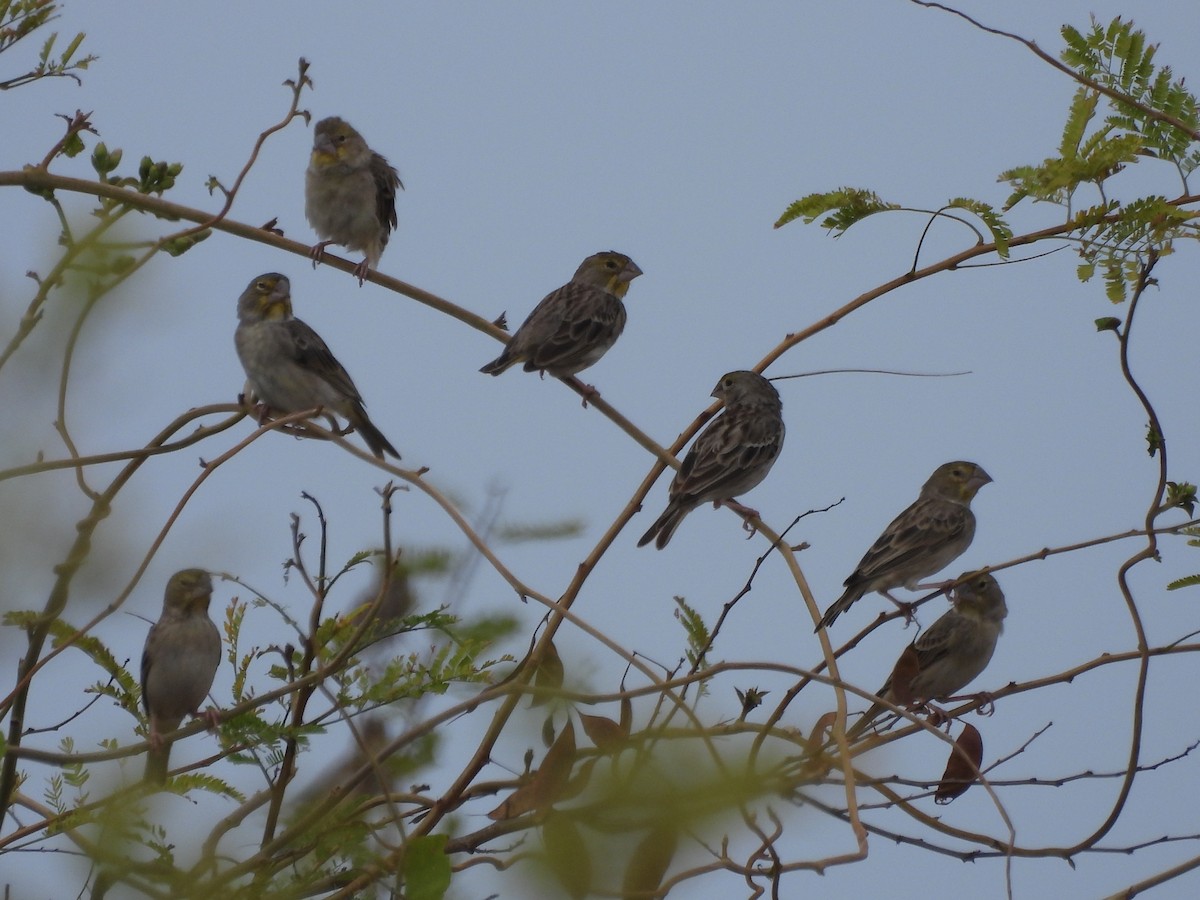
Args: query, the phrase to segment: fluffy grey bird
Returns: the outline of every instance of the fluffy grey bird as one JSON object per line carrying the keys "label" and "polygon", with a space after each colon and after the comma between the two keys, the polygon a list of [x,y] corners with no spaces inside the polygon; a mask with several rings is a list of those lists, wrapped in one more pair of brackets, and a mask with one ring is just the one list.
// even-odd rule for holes
{"label": "fluffy grey bird", "polygon": [[781,398],[768,380],[755,372],[743,370],[728,373],[719,380],[711,395],[724,401],[725,409],[693,442],[670,486],[668,506],[638,542],[639,548],[654,539],[657,549],[664,549],[684,516],[707,501],[739,508],[744,514],[757,516],[757,512],[735,503],[734,498],[751,490],[764,480],[781,451],[785,434]]}
{"label": "fluffy grey bird", "polygon": [[358,431],[373,454],[382,459],[385,452],[398,459],[400,455],[368,417],[361,396],[349,375],[317,333],[307,324],[293,316],[289,280],[279,273],[267,273],[252,280],[238,300],[238,324],[235,334],[236,348],[252,390],[260,402],[273,411],[284,414],[316,408],[340,414]]}
{"label": "fluffy grey bird", "polygon": [[899,604],[887,591],[901,586],[913,591],[922,579],[936,573],[959,557],[971,545],[975,530],[975,518],[969,505],[980,488],[992,480],[983,468],[973,462],[953,461],[939,466],[923,486],[918,499],[893,520],[863,557],[854,571],[844,582],[845,591],[826,611],[817,628],[828,627],[857,600],[869,593],[878,591]]}
{"label": "fluffy grey bird", "polygon": [[[962,690],[982,672],[992,658],[1007,612],[1005,597],[994,577],[987,573],[969,572],[959,576],[960,583],[951,596],[952,607],[912,643],[887,680],[876,694],[898,706],[919,706],[934,700],[944,700]],[[876,702],[846,734],[851,741],[864,732],[889,707]]]}
{"label": "fluffy grey bird", "polygon": [[314,129],[314,141],[305,182],[305,215],[321,240],[312,250],[314,265],[321,260],[325,247],[332,243],[343,245],[351,252],[358,251],[365,253],[365,259],[353,270],[361,285],[369,269],[376,267],[397,222],[395,202],[397,189],[403,190],[403,185],[396,171],[383,156],[371,150],[362,136],[345,121],[337,117],[329,117],[318,122]]}
{"label": "fluffy grey bird", "polygon": [[585,258],[569,282],[547,295],[536,307],[512,336],[500,356],[482,367],[481,372],[495,376],[518,363],[524,363],[524,371],[545,371],[556,377],[569,377],[594,364],[613,346],[626,324],[627,312],[622,302],[633,279],[642,274],[640,268],[626,255],[613,251],[604,251]]}
{"label": "fluffy grey bird", "polygon": [[150,630],[146,639],[141,660],[141,681],[142,699],[149,721],[149,749],[144,776],[147,782],[160,784],[165,780],[171,747],[161,736],[178,728],[186,715],[196,713],[210,690],[221,656],[220,632],[207,614],[213,588],[209,573],[200,569],[186,569],[173,574],[165,588],[162,614]]}

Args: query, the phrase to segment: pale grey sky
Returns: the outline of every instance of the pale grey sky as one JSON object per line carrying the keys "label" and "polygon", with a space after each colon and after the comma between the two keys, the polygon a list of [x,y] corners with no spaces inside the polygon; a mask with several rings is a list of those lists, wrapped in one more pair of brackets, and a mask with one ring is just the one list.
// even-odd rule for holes
{"label": "pale grey sky", "polygon": [[[835,242],[814,226],[771,227],[793,199],[846,184],[874,189],[893,202],[930,209],[963,194],[1000,205],[1008,194],[997,173],[1053,154],[1074,84],[1018,45],[909,2],[706,4],[410,4],[219,3],[149,6],[67,2],[55,27],[101,57],[77,87],[66,81],[33,85],[0,97],[0,170],[39,160],[62,130],[55,113],[88,110],[108,147],[186,164],[171,200],[208,209],[207,176],[231,183],[260,131],[283,115],[298,57],[309,58],[316,90],[303,99],[315,118],[341,114],[399,169],[407,190],[398,199],[399,226],[379,268],[491,319],[505,310],[514,325],[589,254],[608,247],[628,253],[646,273],[630,287],[627,333],[584,380],[665,445],[702,410],[723,371],[751,367],[779,341],[909,267],[924,220],[908,213],[871,218]],[[781,382],[788,442],[770,478],[747,498],[774,528],[845,496],[837,510],[807,519],[791,534],[820,605],[829,604],[864,550],[941,461],[972,458],[996,479],[977,496],[978,536],[952,573],[1139,526],[1157,473],[1143,446],[1144,415],[1119,377],[1113,336],[1095,334],[1092,319],[1113,313],[1099,284],[1079,285],[1069,249],[1030,263],[953,272],[893,293],[791,351],[766,374],[861,366],[973,374],[941,380],[845,375]],[[273,249],[217,234],[180,259],[161,258],[99,308],[81,342],[68,416],[85,453],[138,446],[183,408],[234,399],[244,380],[232,346],[236,297],[255,274],[279,270],[291,278],[296,312],[320,332],[360,386],[373,419],[413,466],[471,511],[501,485],[506,522],[582,519],[580,539],[501,548],[503,561],[535,588],[556,597],[649,469],[651,456],[560,384],[514,371],[494,380],[476,371],[499,350],[496,342],[414,302]],[[168,574],[191,564],[237,573],[283,600],[305,601],[280,575],[292,510],[311,517],[300,491],[317,495],[331,519],[331,559],[377,543],[379,473],[333,447],[271,435],[228,464],[187,506],[125,610],[155,618]],[[679,594],[713,621],[767,545],[744,540],[732,513],[696,510],[661,554],[634,544],[666,499],[664,478],[592,576],[573,610],[620,644],[669,665],[683,648],[671,597]],[[1134,545],[1126,541],[1000,573],[1011,615],[980,689],[1036,678],[1135,643],[1114,574]],[[1127,752],[1133,665],[1002,702],[982,728],[987,762],[1014,752],[1051,720],[1055,726],[995,775],[1013,779],[1121,769]],[[1175,480],[1200,480],[1200,423],[1186,388],[1197,330],[1195,249],[1184,246],[1156,271],[1161,284],[1140,311],[1132,362],[1165,422]],[[66,474],[0,484],[7,607],[39,607],[84,507]],[[960,862],[873,838],[868,862],[786,879],[789,896],[854,896],[886,886],[898,896],[1004,893],[1003,861]],[[1190,3],[961,4],[962,9],[1058,52],[1058,26],[1131,13],[1181,75],[1199,79],[1200,35]],[[75,621],[112,599],[196,472],[194,453],[147,465],[100,533],[95,553],[115,560],[110,571],[83,574]],[[815,665],[821,657],[810,619],[776,558],[727,625],[715,657]],[[1016,897],[1099,896],[1197,853],[1187,842],[1124,855],[1017,861],[1012,872]],[[1,466],[64,452],[52,429],[57,371],[50,339],[36,336],[0,377],[0,404],[22,407],[21,433],[0,437]],[[314,240],[303,216],[303,175],[312,133],[298,121],[268,143],[231,216],[255,225],[275,217],[290,238]],[[33,290],[25,270],[47,271],[58,223],[40,198],[11,189],[1,198],[0,333],[10,335]],[[1195,760],[1143,775],[1108,845],[1198,833]],[[1105,816],[1114,785],[1005,793],[1021,844],[1077,840]],[[1154,763],[1197,740],[1192,704],[1172,688],[1197,683],[1197,661],[1184,658],[1153,663],[1143,759]],[[1154,642],[1196,629],[1195,595],[1162,586],[1200,568],[1200,556],[1168,539],[1162,565],[1138,568],[1134,581]],[[415,491],[396,502],[398,539],[415,547],[464,546],[452,522]],[[624,664],[569,627],[557,640],[574,686],[615,690]],[[891,625],[844,659],[842,673],[866,687],[877,686],[912,633]],[[790,821],[785,856],[851,852],[848,828],[804,810]],[[861,761],[865,770],[936,778],[944,750],[920,737]],[[983,790],[947,806],[917,805],[950,823],[1004,837],[1006,830]],[[480,567],[462,611],[506,610],[536,620],[487,566]],[[25,896],[53,895],[55,862],[35,857],[2,875]],[[733,685],[785,691],[787,680],[719,681],[701,708],[709,722],[737,714]],[[477,868],[457,882],[454,897],[521,896],[512,877]],[[79,727],[80,738],[134,740],[130,719],[101,703]],[[98,633],[136,665],[146,624],[121,612]],[[1171,172],[1144,163],[1119,177],[1113,189],[1178,194]],[[921,257],[928,262],[970,244],[965,230],[935,227]],[[806,732],[834,696],[809,690],[784,721]],[[680,897],[735,897],[746,888],[730,875],[694,882]],[[833,637],[846,639],[886,602],[872,595],[836,623]],[[1018,233],[1058,222],[1058,210],[1022,204],[1010,219]],[[532,736],[512,735],[496,759],[518,771]],[[249,423],[197,453],[213,457],[251,430]],[[175,748],[184,760],[214,751],[211,738]],[[1198,882],[1190,875],[1154,896],[1191,896]],[[89,178],[86,154],[55,169]],[[6,74],[33,48],[0,56]],[[22,644],[9,633],[0,642],[10,661]],[[215,695],[228,697],[229,668],[218,673]],[[67,207],[82,216],[91,202],[69,197]],[[464,829],[482,825],[481,808],[464,817]],[[264,644],[279,629],[263,614]],[[218,606],[237,592],[219,583]]]}

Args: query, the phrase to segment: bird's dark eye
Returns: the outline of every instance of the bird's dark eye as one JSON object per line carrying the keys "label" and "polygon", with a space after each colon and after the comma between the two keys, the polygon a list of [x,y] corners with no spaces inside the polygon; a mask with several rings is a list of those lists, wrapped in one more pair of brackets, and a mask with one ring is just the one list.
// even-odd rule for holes
{"label": "bird's dark eye", "polygon": [[610,259],[605,264],[607,268],[612,269],[617,268],[617,261]]}
{"label": "bird's dark eye", "polygon": [[336,137],[336,141],[339,143],[344,143],[347,139],[347,134],[338,134]]}
{"label": "bird's dark eye", "polygon": [[266,292],[270,290],[270,286],[268,282],[263,280],[256,283],[256,289],[262,292]]}

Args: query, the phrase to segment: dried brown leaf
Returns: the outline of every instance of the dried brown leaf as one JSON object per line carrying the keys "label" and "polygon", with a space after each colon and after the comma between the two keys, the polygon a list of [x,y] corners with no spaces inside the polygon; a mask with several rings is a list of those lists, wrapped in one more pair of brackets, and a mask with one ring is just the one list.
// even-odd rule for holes
{"label": "dried brown leaf", "polygon": [[890,682],[890,688],[893,700],[898,705],[904,707],[911,706],[918,698],[914,697],[911,686],[916,677],[920,674],[920,665],[918,653],[913,646],[908,645],[898,659],[892,671]]}
{"label": "dried brown leaf", "polygon": [[569,721],[543,759],[542,764],[524,784],[519,787],[495,809],[488,813],[489,818],[498,821],[516,817],[528,812],[545,809],[561,798],[564,790],[570,780],[570,775],[576,756],[576,743],[573,723]]}
{"label": "dried brown leaf", "polygon": [[623,697],[620,702],[620,713],[619,722],[622,730],[626,737],[631,733],[632,721],[632,703],[630,697]]}
{"label": "dried brown leaf", "polygon": [[981,735],[975,727],[966,723],[952,750],[942,777],[935,794],[935,801],[940,804],[948,803],[962,794],[977,780],[983,756],[983,747]]}
{"label": "dried brown leaf", "polygon": [[628,736],[619,723],[605,717],[580,714],[579,718],[586,734],[596,747],[603,752],[613,752],[621,748],[625,743]]}
{"label": "dried brown leaf", "polygon": [[824,714],[818,719],[813,728],[811,739],[814,743],[823,743],[826,739],[827,735],[831,734],[836,721],[836,712],[829,712]]}

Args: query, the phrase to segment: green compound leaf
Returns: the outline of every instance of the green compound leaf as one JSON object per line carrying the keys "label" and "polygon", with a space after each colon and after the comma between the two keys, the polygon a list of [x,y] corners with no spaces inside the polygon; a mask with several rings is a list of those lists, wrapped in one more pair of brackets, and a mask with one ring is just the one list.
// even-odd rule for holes
{"label": "green compound leaf", "polygon": [[873,191],[856,188],[844,187],[830,192],[810,194],[792,203],[774,225],[776,229],[796,219],[802,219],[808,225],[818,218],[828,213],[820,226],[834,232],[836,237],[846,231],[850,226],[875,213],[901,209],[899,205],[886,202]]}

